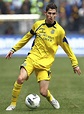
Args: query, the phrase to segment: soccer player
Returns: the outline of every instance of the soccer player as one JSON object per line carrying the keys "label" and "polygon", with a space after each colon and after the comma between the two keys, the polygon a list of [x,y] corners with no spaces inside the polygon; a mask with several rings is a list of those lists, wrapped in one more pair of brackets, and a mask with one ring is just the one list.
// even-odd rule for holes
{"label": "soccer player", "polygon": [[49,82],[51,78],[51,73],[50,69],[53,62],[54,62],[55,56],[56,53],[59,45],[60,45],[68,56],[71,61],[72,66],[75,73],[78,73],[79,76],[81,73],[80,66],[79,68],[77,59],[69,45],[69,44],[65,35],[65,31],[64,30],[58,23],[55,19],[56,19],[57,13],[57,7],[54,3],[50,3],[46,6],[45,17],[47,17],[43,20],[36,21],[33,25],[31,30],[10,50],[6,56],[7,59],[11,58],[14,53],[18,50],[22,48],[35,34],[35,38],[31,49],[27,57],[24,61],[24,62],[20,67],[20,73],[16,81],[15,82],[12,92],[12,97],[10,105],[5,109],[8,111],[10,111],[15,109],[19,93],[20,93],[22,86],[25,80],[28,80],[32,72],[35,71],[36,79],[37,77],[37,82],[39,83],[40,93],[43,96],[47,99],[54,108],[58,109],[60,108],[60,104],[59,103],[54,97],[51,93],[48,87],[49,87]]}

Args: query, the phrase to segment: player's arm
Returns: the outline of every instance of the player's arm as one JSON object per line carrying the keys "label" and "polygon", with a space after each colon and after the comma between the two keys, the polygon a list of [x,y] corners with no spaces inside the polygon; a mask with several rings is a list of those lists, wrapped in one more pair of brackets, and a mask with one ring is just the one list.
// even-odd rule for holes
{"label": "player's arm", "polygon": [[78,63],[77,59],[70,46],[69,45],[69,44],[66,37],[65,38],[65,34],[62,34],[62,36],[59,42],[60,45],[68,56],[70,58],[71,62],[74,72],[74,73],[78,73],[80,76],[81,72],[81,71],[78,65]]}
{"label": "player's arm", "polygon": [[6,56],[6,60],[8,57],[8,59],[12,57],[13,53],[15,52],[24,46],[31,38],[34,34],[33,33],[32,31],[31,33],[32,30],[26,34],[15,46],[11,48],[11,49]]}
{"label": "player's arm", "polygon": [[35,35],[35,32],[34,32],[36,28],[36,24],[34,23],[31,30],[24,36],[23,37],[14,47],[12,47],[8,54],[7,53],[6,58],[8,58],[8,59],[12,57],[13,53],[20,49]]}
{"label": "player's arm", "polygon": [[24,35],[22,39],[12,48],[14,52],[20,49],[30,40],[33,35],[29,32],[25,35]]}

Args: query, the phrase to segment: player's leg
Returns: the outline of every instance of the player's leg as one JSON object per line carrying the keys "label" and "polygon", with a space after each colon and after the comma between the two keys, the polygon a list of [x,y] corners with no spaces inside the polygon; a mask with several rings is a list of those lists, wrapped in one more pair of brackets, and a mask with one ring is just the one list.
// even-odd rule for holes
{"label": "player's leg", "polygon": [[20,71],[20,73],[17,80],[14,85],[14,87],[12,93],[11,105],[15,105],[16,106],[17,99],[20,92],[23,84],[25,80],[29,79],[28,78],[27,73],[27,71],[22,67]]}
{"label": "player's leg", "polygon": [[12,95],[10,107],[9,105],[6,109],[7,110],[11,110],[15,109],[18,97],[19,94],[21,90],[24,80],[28,79],[27,72],[25,69],[25,68],[22,67],[20,70],[20,73],[17,80],[14,84],[13,90],[12,91]]}
{"label": "player's leg", "polygon": [[52,97],[48,89],[49,85],[49,81],[43,80],[39,82],[40,94],[48,99],[48,101],[53,99],[52,98]]}
{"label": "player's leg", "polygon": [[60,107],[59,103],[53,96],[48,89],[49,83],[49,81],[47,81],[43,80],[39,82],[40,90],[41,95],[45,97],[46,97],[46,98],[51,104],[54,108],[59,109]]}
{"label": "player's leg", "polygon": [[27,80],[31,73],[33,72],[34,68],[32,64],[32,63],[31,59],[27,58],[25,62],[21,65],[20,73],[17,80],[14,85],[12,92],[12,97],[10,106],[5,109],[7,110],[11,110],[15,109],[18,97],[18,96],[20,92],[24,81]]}
{"label": "player's leg", "polygon": [[51,77],[51,73],[49,71],[41,70],[37,70],[36,73],[37,79],[39,83],[40,91],[41,95],[45,97],[51,104],[54,108],[59,109],[60,107],[59,103],[53,96],[50,92],[49,89],[49,82]]}

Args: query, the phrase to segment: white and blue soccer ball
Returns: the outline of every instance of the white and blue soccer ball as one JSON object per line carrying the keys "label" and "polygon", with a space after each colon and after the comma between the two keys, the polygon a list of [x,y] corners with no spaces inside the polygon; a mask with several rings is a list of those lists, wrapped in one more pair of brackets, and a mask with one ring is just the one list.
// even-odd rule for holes
{"label": "white and blue soccer ball", "polygon": [[28,94],[30,95],[26,96],[25,101],[26,106],[33,109],[38,108],[40,105],[40,99],[39,95],[35,94]]}

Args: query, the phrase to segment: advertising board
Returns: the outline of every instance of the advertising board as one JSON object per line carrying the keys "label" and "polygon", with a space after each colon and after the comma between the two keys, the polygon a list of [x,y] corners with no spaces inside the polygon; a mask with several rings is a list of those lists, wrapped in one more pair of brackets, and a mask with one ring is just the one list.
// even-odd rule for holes
{"label": "advertising board", "polygon": [[[67,36],[68,42],[76,55],[84,55],[84,35],[76,34],[67,34]],[[8,52],[12,47],[13,46],[22,38],[22,35],[16,35],[12,36],[14,35],[10,35],[6,36],[2,35],[0,37],[0,57],[2,55],[6,55]],[[32,43],[34,39],[33,37],[24,47],[16,52],[15,55],[28,55],[26,54],[30,51]],[[62,55],[66,55],[63,49],[59,46],[57,53],[57,55],[64,56]]]}

